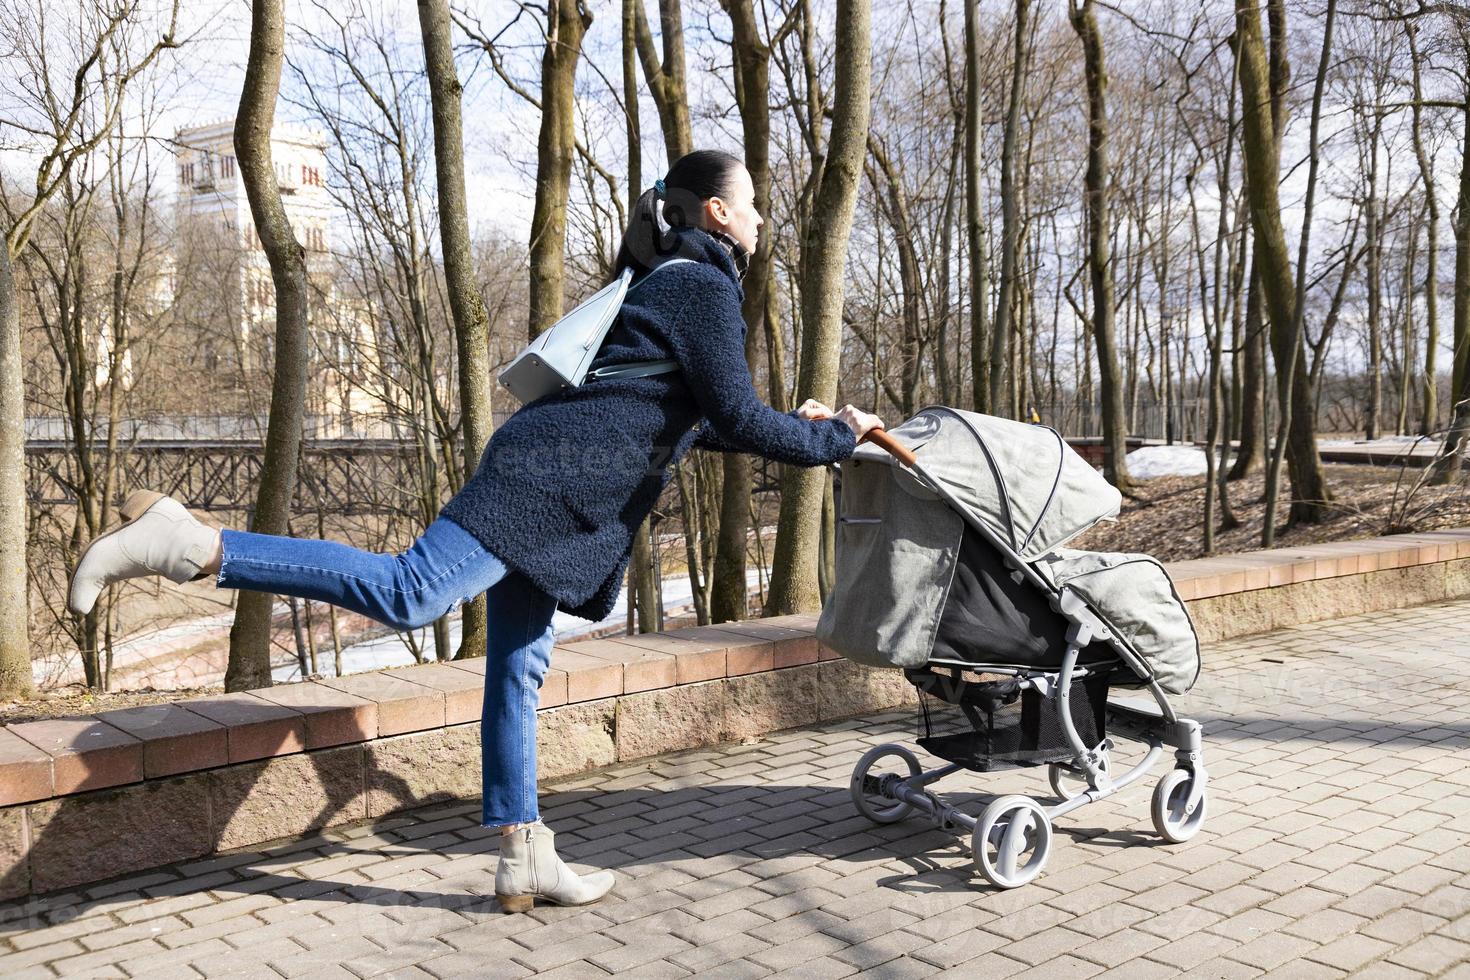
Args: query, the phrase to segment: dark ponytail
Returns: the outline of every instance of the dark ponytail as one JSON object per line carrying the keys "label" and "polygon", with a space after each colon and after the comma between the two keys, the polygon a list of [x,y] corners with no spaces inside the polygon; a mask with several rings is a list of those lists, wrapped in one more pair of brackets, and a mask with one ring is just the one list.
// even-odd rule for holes
{"label": "dark ponytail", "polygon": [[[645,191],[636,201],[616,257],[613,273],[615,278],[626,268],[633,267],[635,279],[678,251],[681,239],[677,229],[700,225],[700,213],[704,201],[712,197],[730,198],[733,192],[735,175],[743,162],[733,155],[717,150],[696,150],[678,158],[663,179],[664,192],[660,195],[656,186]],[[658,223],[660,214],[667,230]]]}

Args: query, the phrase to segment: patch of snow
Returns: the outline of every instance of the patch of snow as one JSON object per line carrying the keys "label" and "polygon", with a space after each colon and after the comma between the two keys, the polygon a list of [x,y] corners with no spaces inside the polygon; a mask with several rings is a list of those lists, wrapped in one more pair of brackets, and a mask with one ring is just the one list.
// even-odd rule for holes
{"label": "patch of snow", "polygon": [[[143,630],[113,644],[113,670],[140,664],[182,650],[229,631],[234,615],[233,609],[222,613],[185,621],[164,627]],[[34,681],[38,687],[47,688],[76,683],[85,683],[85,670],[78,652],[73,651],[56,658],[40,658],[32,662]]]}
{"label": "patch of snow", "polygon": [[1415,443],[1428,444],[1437,444],[1439,440],[1422,436],[1400,435],[1382,436],[1376,440],[1354,439],[1317,439],[1317,446],[1323,447],[1374,446],[1392,444],[1398,444],[1411,445]]}
{"label": "patch of snow", "polygon": [[1170,446],[1145,446],[1131,452],[1126,456],[1129,476],[1136,479],[1149,479],[1168,476],[1202,475],[1208,471],[1205,453],[1197,447],[1184,445]]}

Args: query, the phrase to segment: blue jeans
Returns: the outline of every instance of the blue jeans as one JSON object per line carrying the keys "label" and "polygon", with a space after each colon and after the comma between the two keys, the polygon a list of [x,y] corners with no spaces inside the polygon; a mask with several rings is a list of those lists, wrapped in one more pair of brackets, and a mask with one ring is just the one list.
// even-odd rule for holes
{"label": "blue jeans", "polygon": [[536,785],[536,713],[539,689],[549,667],[553,638],[551,623],[558,601],[506,566],[469,533],[447,518],[438,518],[403,554],[374,554],[334,542],[222,530],[222,561],[217,581],[220,587],[255,590],[322,601],[365,615],[401,631],[422,627],[481,593],[487,593],[487,664],[482,719],[482,825],[487,827],[534,821],[538,816]]}

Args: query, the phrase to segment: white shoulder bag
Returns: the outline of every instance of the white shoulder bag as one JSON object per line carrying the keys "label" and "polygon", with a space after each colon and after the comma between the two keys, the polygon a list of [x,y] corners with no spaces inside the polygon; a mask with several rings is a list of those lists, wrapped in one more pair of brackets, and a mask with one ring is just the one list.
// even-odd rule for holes
{"label": "white shoulder bag", "polygon": [[[678,370],[677,362],[670,360],[650,361],[608,366],[589,373],[588,366],[595,357],[620,310],[634,271],[628,267],[620,276],[563,316],[521,351],[498,377],[499,382],[523,404],[557,391],[580,386],[585,380],[644,377]],[[675,257],[655,266],[638,285],[670,264],[695,260]]]}

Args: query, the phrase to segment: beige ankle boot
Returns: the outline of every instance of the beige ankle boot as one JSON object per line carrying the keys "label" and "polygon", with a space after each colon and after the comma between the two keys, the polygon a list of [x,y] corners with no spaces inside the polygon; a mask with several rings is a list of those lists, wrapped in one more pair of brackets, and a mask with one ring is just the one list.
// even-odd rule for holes
{"label": "beige ankle boot", "polygon": [[71,578],[67,607],[79,616],[90,612],[102,590],[114,582],[147,575],[161,575],[178,584],[196,578],[215,555],[219,532],[199,522],[178,502],[160,493],[140,490],[132,493],[119,511],[125,523],[97,537],[85,549]]}
{"label": "beige ankle boot", "polygon": [[500,856],[495,881],[496,896],[505,912],[529,912],[537,896],[560,905],[584,905],[599,901],[612,887],[615,880],[609,871],[597,871],[582,877],[572,870],[554,853],[554,833],[538,819],[534,823],[520,827],[500,838]]}

